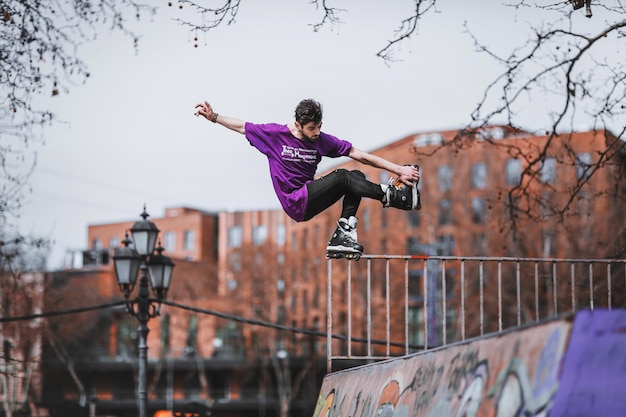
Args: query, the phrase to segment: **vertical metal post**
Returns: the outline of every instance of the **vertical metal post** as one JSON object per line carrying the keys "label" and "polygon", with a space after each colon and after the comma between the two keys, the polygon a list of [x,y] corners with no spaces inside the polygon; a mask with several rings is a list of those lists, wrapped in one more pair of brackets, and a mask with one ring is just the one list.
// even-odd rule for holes
{"label": "vertical metal post", "polygon": [[386,318],[385,322],[386,330],[386,356],[389,357],[390,355],[390,338],[391,340],[390,331],[390,320],[391,322],[390,313],[390,260],[386,258],[386,270],[385,274],[386,296],[385,300],[386,312]]}
{"label": "vertical metal post", "polygon": [[484,277],[483,264],[483,260],[479,260],[479,296],[480,302],[479,300],[480,307],[479,305],[480,311],[480,335],[484,335]]}
{"label": "vertical metal post", "polygon": [[347,330],[348,340],[347,352],[349,359],[352,355],[352,341],[353,343],[352,336],[352,262],[350,259],[348,262],[347,294],[348,299],[347,303],[348,307],[348,324],[347,322],[348,328]]}
{"label": "vertical metal post", "polygon": [[613,307],[613,305],[611,301],[612,298],[611,280],[611,263],[609,262],[606,266],[606,285],[607,297],[608,297],[607,301],[607,305],[610,311]]}
{"label": "vertical metal post", "polygon": [[409,264],[409,259],[405,259],[404,278],[404,326],[405,348],[405,355],[408,355],[410,353],[409,342]]}
{"label": "vertical metal post", "polygon": [[424,298],[424,310],[423,314],[424,320],[424,348],[426,351],[429,347],[429,316],[428,312],[429,306],[429,297],[428,275],[428,271],[427,260],[423,260],[423,276]]}
{"label": "vertical metal post", "polygon": [[139,323],[137,330],[138,338],[138,405],[139,417],[147,417],[147,352],[148,348],[147,343],[147,337],[149,330],[147,324],[149,318],[149,309],[150,305],[149,296],[148,276],[147,267],[144,261],[141,266],[141,274],[139,291],[137,301],[138,305],[137,316]]}
{"label": "vertical metal post", "polygon": [[503,322],[502,294],[502,261],[497,261],[497,287],[498,295],[497,293],[498,309],[498,331],[502,331]]}
{"label": "vertical metal post", "polygon": [[461,340],[465,340],[466,325],[465,322],[466,317],[465,306],[465,260],[461,260],[461,315],[462,313],[461,320]]}
{"label": "vertical metal post", "polygon": [[590,309],[594,311],[594,284],[593,269],[593,265],[590,261],[589,264],[589,281],[590,301]]}
{"label": "vertical metal post", "polygon": [[327,295],[327,343],[327,372],[332,372],[332,260],[329,258],[327,266],[328,264]]}
{"label": "vertical metal post", "polygon": [[442,262],[441,278],[442,282],[441,284],[442,288],[442,344],[445,346],[447,343],[447,301],[446,296],[447,298],[446,273],[446,262],[444,259]]}
{"label": "vertical metal post", "polygon": [[576,295],[575,290],[576,286],[575,277],[575,264],[576,263],[572,262],[570,268],[570,272],[571,292],[571,296],[572,312],[576,312]]}
{"label": "vertical metal post", "polygon": [[372,286],[371,265],[371,261],[369,258],[367,261],[367,354],[370,358],[373,354],[372,345]]}
{"label": "vertical metal post", "polygon": [[520,261],[516,262],[516,282],[517,304],[517,325],[520,326],[521,324],[521,309],[522,311],[521,302],[521,280]]}
{"label": "vertical metal post", "polygon": [[558,315],[558,300],[557,295],[558,290],[557,285],[558,285],[557,280],[557,263],[553,261],[552,268],[552,282],[553,292],[554,316]]}
{"label": "vertical metal post", "polygon": [[539,309],[539,286],[538,279],[539,281],[538,272],[538,263],[534,261],[534,270],[535,292],[535,314],[536,312],[535,321],[539,321],[540,316]]}

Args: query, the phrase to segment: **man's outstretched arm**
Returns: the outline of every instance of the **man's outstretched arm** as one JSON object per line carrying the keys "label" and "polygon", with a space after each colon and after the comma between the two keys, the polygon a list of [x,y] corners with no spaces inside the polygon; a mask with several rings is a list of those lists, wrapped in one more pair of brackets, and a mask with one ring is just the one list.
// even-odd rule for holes
{"label": "man's outstretched arm", "polygon": [[383,169],[396,175],[405,184],[411,186],[413,182],[419,181],[419,171],[414,167],[410,165],[406,166],[393,163],[381,157],[366,152],[356,148],[353,146],[348,156],[353,159],[364,164],[376,167],[376,168]]}
{"label": "man's outstretched arm", "polygon": [[214,112],[210,104],[205,100],[204,103],[200,103],[195,106],[196,110],[195,115],[204,117],[211,122],[219,124],[229,129],[242,134],[245,134],[245,122],[236,118],[228,117],[220,115],[216,112]]}

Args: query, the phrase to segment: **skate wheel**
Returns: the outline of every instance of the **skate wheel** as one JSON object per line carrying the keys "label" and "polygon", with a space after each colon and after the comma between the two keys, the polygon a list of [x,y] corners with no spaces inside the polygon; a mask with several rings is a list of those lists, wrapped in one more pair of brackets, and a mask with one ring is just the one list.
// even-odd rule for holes
{"label": "skate wheel", "polygon": [[341,259],[356,260],[358,261],[361,257],[362,254],[357,252],[327,252],[326,255],[326,259]]}

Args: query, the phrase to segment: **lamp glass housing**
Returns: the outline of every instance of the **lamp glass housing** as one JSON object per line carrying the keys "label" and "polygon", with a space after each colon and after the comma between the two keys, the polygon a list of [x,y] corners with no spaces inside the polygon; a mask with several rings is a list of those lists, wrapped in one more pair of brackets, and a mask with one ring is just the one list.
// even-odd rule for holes
{"label": "lamp glass housing", "polygon": [[138,273],[141,263],[141,258],[135,249],[126,247],[115,248],[114,256],[113,257],[116,277],[118,284],[122,290],[132,290],[132,289],[136,283]]}
{"label": "lamp glass housing", "polygon": [[160,247],[156,249],[158,253],[151,256],[148,265],[150,279],[152,288],[157,298],[161,299],[165,298],[170,285],[174,267],[175,265],[170,258],[161,254],[163,249]]}
{"label": "lamp glass housing", "polygon": [[139,255],[144,256],[152,254],[154,250],[159,230],[154,223],[144,219],[135,223],[131,229],[134,246]]}

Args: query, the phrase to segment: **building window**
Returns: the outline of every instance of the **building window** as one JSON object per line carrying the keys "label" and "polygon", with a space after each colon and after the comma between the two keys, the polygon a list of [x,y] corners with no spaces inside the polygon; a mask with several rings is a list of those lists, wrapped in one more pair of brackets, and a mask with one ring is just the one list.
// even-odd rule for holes
{"label": "building window", "polygon": [[542,163],[541,167],[540,176],[541,182],[546,183],[553,183],[556,178],[556,159],[551,157],[547,157]]}
{"label": "building window", "polygon": [[277,281],[277,290],[279,293],[283,293],[285,290],[285,282],[284,278],[280,277],[279,277]]}
{"label": "building window", "polygon": [[446,235],[441,235],[437,237],[437,247],[436,254],[440,256],[452,256],[454,253],[455,245],[454,236],[450,234],[444,234]]}
{"label": "building window", "polygon": [[446,192],[451,190],[452,188],[453,172],[453,168],[447,165],[443,165],[438,167],[438,175],[439,189],[441,193]]}
{"label": "building window", "polygon": [[440,209],[439,207],[438,220],[440,225],[447,225],[452,224],[452,205],[449,199],[442,199],[439,203]]}
{"label": "building window", "polygon": [[484,233],[478,233],[473,236],[473,244],[476,257],[477,256],[483,256],[487,255],[487,241],[486,234]]}
{"label": "building window", "polygon": [[167,312],[162,316],[161,323],[161,349],[166,356],[170,349],[170,316]]}
{"label": "building window", "polygon": [[542,257],[551,257],[556,255],[555,234],[549,231],[542,231]]}
{"label": "building window", "polygon": [[98,250],[102,249],[102,240],[98,238],[96,238],[92,240],[92,250]]}
{"label": "building window", "polygon": [[590,153],[578,153],[575,164],[576,166],[576,176],[578,180],[585,178],[585,179],[589,178],[590,174],[589,170],[591,166],[592,160]]}
{"label": "building window", "polygon": [[477,224],[481,224],[485,222],[486,216],[486,203],[484,198],[480,197],[471,197],[471,207],[472,219],[473,223]]}
{"label": "building window", "polygon": [[[213,340],[213,345],[215,349],[213,355],[218,358],[232,358],[239,357],[243,351],[242,334],[234,322],[229,322],[224,325],[216,324],[215,336]],[[220,388],[219,384],[215,385],[211,384],[211,388],[217,388],[218,392],[228,391],[229,383]],[[211,377],[218,377],[223,372],[210,372]],[[222,397],[223,393],[218,396]]]}
{"label": "building window", "polygon": [[418,269],[411,269],[408,271],[409,277],[408,275],[409,283],[408,287],[409,295],[409,300],[413,303],[420,302],[424,302],[422,286],[423,280],[423,270],[421,267]]}
{"label": "building window", "polygon": [[276,242],[278,246],[282,246],[285,244],[286,240],[286,228],[285,224],[277,224],[276,229]]}
{"label": "building window", "polygon": [[119,239],[116,237],[111,237],[109,240],[109,248],[115,248],[119,246]]}
{"label": "building window", "polygon": [[293,232],[292,235],[292,252],[297,252],[298,248],[297,232]]}
{"label": "building window", "polygon": [[487,168],[485,162],[481,162],[472,164],[471,183],[472,188],[477,189],[485,189],[487,184]]}
{"label": "building window", "polygon": [[580,225],[583,226],[587,225],[587,223],[591,218],[593,214],[593,200],[589,193],[581,190],[578,196],[576,206],[579,217],[581,222]]}
{"label": "building window", "polygon": [[541,194],[540,214],[542,218],[548,218],[554,215],[555,199],[554,193],[547,191]]}
{"label": "building window", "polygon": [[267,227],[264,225],[258,225],[252,228],[252,236],[253,244],[257,245],[261,245],[264,244],[267,238]]}
{"label": "building window", "polygon": [[387,227],[387,214],[388,210],[379,210],[379,212],[381,216],[381,226],[383,229]]}
{"label": "building window", "polygon": [[309,266],[308,260],[304,259],[301,264],[300,275],[300,281],[303,282],[308,282],[308,278]]}
{"label": "building window", "polygon": [[230,269],[234,272],[240,272],[242,268],[242,258],[240,253],[232,252],[229,255],[229,263]]}
{"label": "building window", "polygon": [[116,348],[116,355],[120,357],[126,358],[135,356],[135,351],[136,341],[137,335],[136,335],[134,323],[129,320],[123,320],[118,323],[117,329]]}
{"label": "building window", "polygon": [[238,225],[234,226],[230,226],[228,230],[228,245],[230,248],[241,247],[243,238],[242,231],[242,227]]}
{"label": "building window", "polygon": [[298,294],[295,292],[292,293],[291,302],[291,308],[292,312],[294,312],[298,310],[297,308],[298,304]]}
{"label": "building window", "polygon": [[315,286],[314,289],[314,294],[312,302],[313,306],[313,308],[319,308],[320,306],[320,290],[319,286]]}
{"label": "building window", "polygon": [[277,323],[280,324],[284,324],[286,321],[286,310],[285,306],[278,306],[277,311]]}
{"label": "building window", "polygon": [[308,230],[306,227],[302,232],[302,245],[301,243],[302,250],[307,250],[308,242],[309,241],[308,236]]}
{"label": "building window", "polygon": [[236,279],[233,278],[229,278],[227,282],[227,287],[228,291],[234,291],[237,287],[237,283]]}
{"label": "building window", "polygon": [[421,247],[420,239],[419,238],[414,236],[411,236],[407,238],[407,253],[410,255],[418,255],[422,254]]}
{"label": "building window", "polygon": [[369,209],[365,208],[362,210],[360,222],[361,224],[362,230],[366,232],[370,230],[370,213]]}
{"label": "building window", "polygon": [[175,233],[171,231],[169,231],[164,234],[164,247],[165,251],[172,252],[175,250]]}
{"label": "building window", "polygon": [[183,352],[185,356],[195,356],[197,348],[198,326],[198,318],[195,316],[191,316],[188,323],[187,334],[186,345]]}
{"label": "building window", "polygon": [[183,236],[183,249],[186,250],[193,250],[195,246],[195,232],[192,230],[185,230]]}
{"label": "building window", "polygon": [[507,186],[515,186],[520,184],[521,178],[521,161],[517,159],[510,159],[507,160],[505,169],[506,179]]}
{"label": "building window", "polygon": [[409,344],[416,346],[424,346],[424,320],[423,307],[410,307],[408,311],[409,340]]}
{"label": "building window", "polygon": [[446,314],[447,319],[446,336],[446,341],[449,343],[456,341],[457,335],[455,323],[457,322],[457,315],[455,310],[451,309],[447,309]]}

